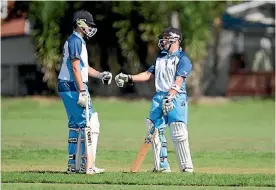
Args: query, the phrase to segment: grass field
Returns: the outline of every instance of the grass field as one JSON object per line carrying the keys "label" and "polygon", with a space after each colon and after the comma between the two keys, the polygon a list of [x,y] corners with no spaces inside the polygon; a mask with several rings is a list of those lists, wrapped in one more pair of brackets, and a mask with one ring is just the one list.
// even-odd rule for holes
{"label": "grass field", "polygon": [[153,168],[151,151],[147,156],[140,173],[135,174],[129,173],[130,166],[144,137],[146,128],[145,123],[150,104],[148,101],[122,101],[111,99],[94,99],[93,104],[100,117],[101,127],[97,158],[97,165],[106,169],[107,173],[95,176],[79,175],[69,175],[64,173],[67,166],[67,120],[63,106],[59,99],[28,98],[24,99],[2,99],[1,113],[2,117],[2,139],[1,143],[2,149],[2,162],[1,166],[3,189],[151,189],[266,189],[274,189],[275,185],[274,176],[275,142],[274,119],[275,113],[273,100],[245,100],[219,104],[201,105],[189,105],[189,132],[191,150],[196,174],[183,174],[178,172],[177,164],[171,140],[168,135],[169,159],[173,173],[163,174],[154,174],[147,172]]}

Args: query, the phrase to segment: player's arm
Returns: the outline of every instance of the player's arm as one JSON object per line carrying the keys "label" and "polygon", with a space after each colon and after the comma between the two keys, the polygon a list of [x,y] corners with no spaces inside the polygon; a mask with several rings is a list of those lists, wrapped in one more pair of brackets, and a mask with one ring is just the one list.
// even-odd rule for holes
{"label": "player's arm", "polygon": [[179,92],[183,82],[184,82],[184,80],[190,73],[192,69],[192,65],[191,62],[187,56],[181,58],[177,66],[176,71],[175,78],[176,78],[174,83],[171,88],[169,92],[169,95],[175,95]]}
{"label": "player's arm", "polygon": [[180,90],[185,78],[188,76],[192,69],[192,65],[190,61],[187,57],[182,57],[179,62],[177,66],[176,71],[175,81],[168,93],[168,94],[163,100],[162,106],[163,112],[165,115],[170,111],[173,109],[173,105],[172,101],[175,97],[180,91]]}
{"label": "player's arm", "polygon": [[80,57],[82,49],[82,43],[80,39],[76,38],[72,39],[71,38],[68,42],[68,49],[70,60],[71,58],[72,69],[75,81],[77,85],[79,92],[85,90],[81,74],[80,67],[80,61],[81,57]]}
{"label": "player's arm", "polygon": [[[169,95],[173,96],[177,94],[178,92],[177,87],[180,87],[184,81],[184,78],[186,77],[178,76],[177,75],[175,82],[174,81],[174,86],[170,89],[169,94]],[[180,91],[180,88],[179,89]]]}
{"label": "player's arm", "polygon": [[108,85],[111,83],[112,77],[112,73],[108,72],[109,71],[100,72],[93,68],[89,66],[88,69],[88,75],[91,77],[96,78],[100,78],[98,79],[102,80],[102,83]]}
{"label": "player's arm", "polygon": [[88,94],[84,86],[81,73],[80,64],[81,57],[80,57],[82,49],[82,43],[80,39],[78,38],[73,38],[68,41],[68,49],[70,60],[71,60],[72,68],[73,75],[78,89],[79,95],[77,103],[78,104],[83,107],[84,107],[87,105],[88,99]]}
{"label": "player's arm", "polygon": [[98,78],[98,77],[100,73],[100,72],[93,68],[89,66],[88,69],[88,73],[89,77]]}
{"label": "player's arm", "polygon": [[73,59],[72,62],[72,68],[74,77],[77,85],[80,92],[85,90],[84,85],[82,81],[81,71],[80,70],[80,60],[78,59]]}
{"label": "player's arm", "polygon": [[131,84],[139,82],[144,82],[150,80],[151,77],[153,77],[155,70],[155,64],[153,64],[147,71],[134,75],[130,75],[121,73],[119,74],[115,77],[115,81],[118,87],[122,87],[126,84]]}
{"label": "player's arm", "polygon": [[153,74],[147,71],[134,75],[130,75],[130,76],[132,79],[132,81],[136,83],[137,82],[143,82],[148,81],[151,77],[152,75]]}
{"label": "player's arm", "polygon": [[131,75],[133,83],[134,82],[142,82],[150,80],[154,75],[155,73],[155,61],[154,64],[151,65],[147,71],[140,73],[136,75]]}

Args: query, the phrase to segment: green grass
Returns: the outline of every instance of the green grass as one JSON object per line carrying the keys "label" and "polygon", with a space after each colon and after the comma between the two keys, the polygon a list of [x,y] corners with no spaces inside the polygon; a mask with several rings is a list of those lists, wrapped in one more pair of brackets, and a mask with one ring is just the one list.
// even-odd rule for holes
{"label": "green grass", "polygon": [[[188,180],[177,181],[182,176],[178,171],[176,159],[172,144],[167,129],[166,133],[169,151],[168,155],[172,170],[177,173],[161,175],[161,178],[167,179],[166,185],[195,184],[199,186],[206,185],[226,185],[236,184],[244,186],[275,186],[274,180],[275,138],[274,124],[275,106],[274,101],[268,100],[251,100],[231,102],[223,104],[203,105],[189,105],[189,132],[190,146],[196,173],[196,175],[187,175]],[[40,180],[34,182],[44,183],[50,180],[50,182],[67,183],[71,176],[60,173],[49,173],[43,174],[34,172],[22,173],[26,171],[65,171],[67,164],[67,118],[61,100],[37,99],[8,99],[2,98],[1,114],[2,118],[2,166],[2,182],[17,183],[25,183],[32,182],[33,178]],[[125,101],[102,99],[94,99],[93,104],[98,113],[101,124],[97,158],[97,165],[106,169],[109,173],[91,178],[80,175],[75,175],[76,183],[92,183],[95,177],[101,183],[117,184],[116,176],[120,177],[122,183],[128,184],[134,181],[140,184],[148,184],[150,179],[159,176],[144,172],[153,169],[152,155],[150,151],[141,169],[142,173],[135,175],[120,172],[128,171],[133,160],[144,137],[146,128],[145,122],[151,102],[145,101]],[[6,184],[6,188],[12,188],[10,184]],[[214,175],[217,180],[211,180]],[[160,185],[159,180],[154,183]],[[114,190],[121,187],[114,186]],[[15,184],[14,188],[21,186]],[[136,189],[135,185],[130,187]]]}
{"label": "green grass", "polygon": [[7,183],[11,183],[15,181],[18,183],[61,183],[66,184],[70,183],[75,184],[75,183],[80,184],[113,184],[136,185],[167,185],[190,186],[261,186],[274,187],[274,175],[268,174],[201,174],[203,173],[193,174],[174,173],[166,174],[142,173],[132,174],[134,173],[121,173],[117,172],[111,173],[105,173],[101,175],[90,176],[88,175],[81,175],[61,173],[55,172],[56,173],[48,172],[2,172],[2,178],[3,176],[2,182]]}
{"label": "green grass", "polygon": [[[93,190],[95,189],[100,190],[104,189],[113,190],[167,190],[169,186],[165,186],[157,185],[159,186],[151,185],[94,185],[88,184],[90,185],[82,184],[34,184],[18,183],[14,183],[12,184],[2,184],[2,189],[9,190],[26,190],[24,189],[31,190],[49,190],[47,189],[56,190]],[[170,190],[183,190],[181,189],[188,190],[268,190],[275,189],[272,187],[220,187],[192,186],[170,186]]]}

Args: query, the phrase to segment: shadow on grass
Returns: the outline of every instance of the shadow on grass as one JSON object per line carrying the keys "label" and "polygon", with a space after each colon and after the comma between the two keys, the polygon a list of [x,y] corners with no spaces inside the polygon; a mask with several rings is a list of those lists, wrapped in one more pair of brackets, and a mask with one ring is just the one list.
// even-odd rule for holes
{"label": "shadow on grass", "polygon": [[67,172],[65,171],[50,171],[36,170],[32,170],[28,171],[29,170],[25,171],[18,171],[18,173],[23,173],[38,174],[67,174]]}

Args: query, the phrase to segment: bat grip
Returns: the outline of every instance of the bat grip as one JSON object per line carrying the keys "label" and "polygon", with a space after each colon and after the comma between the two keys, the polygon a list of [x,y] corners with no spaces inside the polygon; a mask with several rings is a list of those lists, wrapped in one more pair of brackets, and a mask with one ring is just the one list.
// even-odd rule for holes
{"label": "bat grip", "polygon": [[86,114],[86,127],[90,127],[89,124],[89,107],[90,99],[90,95],[88,95],[88,100],[87,101],[85,110]]}

